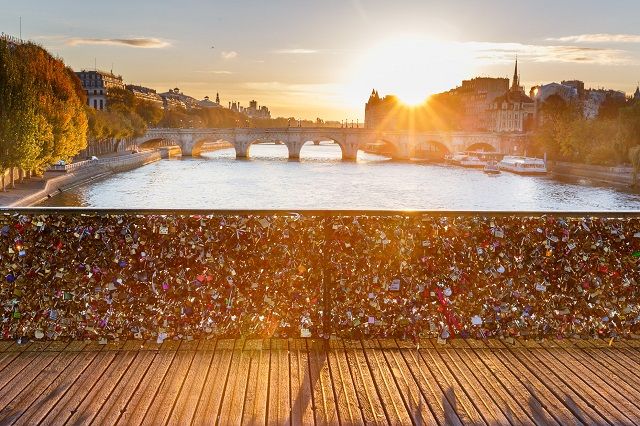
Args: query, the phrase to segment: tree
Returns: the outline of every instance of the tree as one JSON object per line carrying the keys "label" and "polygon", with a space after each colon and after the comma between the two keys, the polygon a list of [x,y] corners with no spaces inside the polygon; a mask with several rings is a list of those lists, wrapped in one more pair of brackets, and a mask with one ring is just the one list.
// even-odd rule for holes
{"label": "tree", "polygon": [[624,108],[620,108],[618,119],[618,130],[616,138],[616,150],[621,158],[627,158],[631,148],[640,144],[640,102],[635,102]]}
{"label": "tree", "polygon": [[631,163],[633,168],[632,183],[632,187],[636,187],[637,183],[638,175],[640,172],[640,145],[632,147],[629,151],[629,159]]}
{"label": "tree", "polygon": [[60,60],[52,57],[46,50],[32,43],[16,45],[14,53],[16,60],[22,65],[24,74],[33,79],[36,96],[36,113],[40,118],[35,120],[40,130],[38,137],[40,144],[40,150],[37,160],[32,164],[33,168],[42,169],[54,162],[61,159],[69,160],[86,146],[87,120],[84,108],[85,99],[79,81],[73,72]]}
{"label": "tree", "polygon": [[13,174],[13,168],[18,167],[26,169],[34,168],[41,150],[39,142],[41,138],[46,138],[50,135],[48,126],[42,117],[38,115],[38,105],[37,90],[33,75],[26,71],[24,64],[15,54],[16,46],[11,47],[4,41],[0,41],[0,173],[2,177],[2,190],[5,189],[4,175],[7,169],[12,169],[11,178],[11,185],[14,186]]}

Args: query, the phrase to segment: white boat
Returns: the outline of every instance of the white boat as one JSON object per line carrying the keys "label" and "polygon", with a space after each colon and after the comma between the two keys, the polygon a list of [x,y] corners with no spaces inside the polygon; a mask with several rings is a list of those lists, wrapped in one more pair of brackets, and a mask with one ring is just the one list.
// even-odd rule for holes
{"label": "white boat", "polygon": [[546,162],[543,159],[520,156],[506,156],[498,163],[498,167],[503,170],[519,174],[547,174]]}
{"label": "white boat", "polygon": [[499,160],[505,155],[497,152],[475,151],[462,151],[454,154],[448,157],[447,161],[453,164],[469,168],[483,168],[490,162]]}
{"label": "white boat", "polygon": [[461,152],[453,155],[448,159],[449,162],[455,165],[472,168],[479,168],[484,167],[487,161],[482,160],[477,156],[465,152]]}
{"label": "white boat", "polygon": [[484,167],[483,172],[486,174],[494,175],[502,173],[501,172],[497,162],[495,161],[488,161],[486,165]]}

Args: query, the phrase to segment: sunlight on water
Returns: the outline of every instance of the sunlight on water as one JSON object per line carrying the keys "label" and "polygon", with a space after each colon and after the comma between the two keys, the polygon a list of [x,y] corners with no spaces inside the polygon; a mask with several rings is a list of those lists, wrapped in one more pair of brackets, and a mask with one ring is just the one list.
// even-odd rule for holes
{"label": "sunlight on water", "polygon": [[450,210],[617,210],[637,209],[640,204],[640,195],[628,193],[609,188],[555,181],[548,177],[527,177],[506,173],[496,176],[485,175],[481,170],[471,170],[446,165],[392,162],[387,158],[360,152],[357,162],[342,162],[340,148],[334,144],[323,143],[320,147],[308,144],[301,150],[301,161],[289,161],[285,145],[253,145],[248,160],[236,160],[233,149],[207,153],[203,157],[165,160],[78,187],[53,198],[42,204],[46,206],[72,206],[133,208],[285,209],[427,209]]}

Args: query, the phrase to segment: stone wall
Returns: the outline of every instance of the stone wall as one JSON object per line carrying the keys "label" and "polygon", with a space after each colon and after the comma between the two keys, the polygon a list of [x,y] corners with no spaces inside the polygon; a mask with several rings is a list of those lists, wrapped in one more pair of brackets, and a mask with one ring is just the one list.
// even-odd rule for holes
{"label": "stone wall", "polygon": [[632,175],[633,171],[632,167],[624,166],[611,167],[576,163],[558,162],[548,161],[548,168],[552,173],[554,177],[558,177],[581,178],[609,184],[629,186],[632,184]]}

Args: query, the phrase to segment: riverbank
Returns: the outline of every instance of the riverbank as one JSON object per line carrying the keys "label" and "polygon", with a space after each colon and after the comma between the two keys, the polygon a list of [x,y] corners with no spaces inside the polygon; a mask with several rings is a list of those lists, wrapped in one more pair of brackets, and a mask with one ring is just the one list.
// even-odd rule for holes
{"label": "riverbank", "polygon": [[56,194],[86,183],[120,172],[127,171],[160,160],[162,156],[160,151],[148,151],[132,154],[125,154],[98,160],[90,165],[71,172],[45,172],[42,177],[35,177],[18,184],[15,189],[11,189],[5,192],[0,192],[0,205],[11,207],[24,207],[34,205],[45,199],[49,198]]}
{"label": "riverbank", "polygon": [[585,164],[575,163],[549,161],[547,165],[548,169],[554,178],[586,179],[597,183],[610,185],[620,187],[630,188],[632,184],[633,167],[619,166],[611,167]]}

